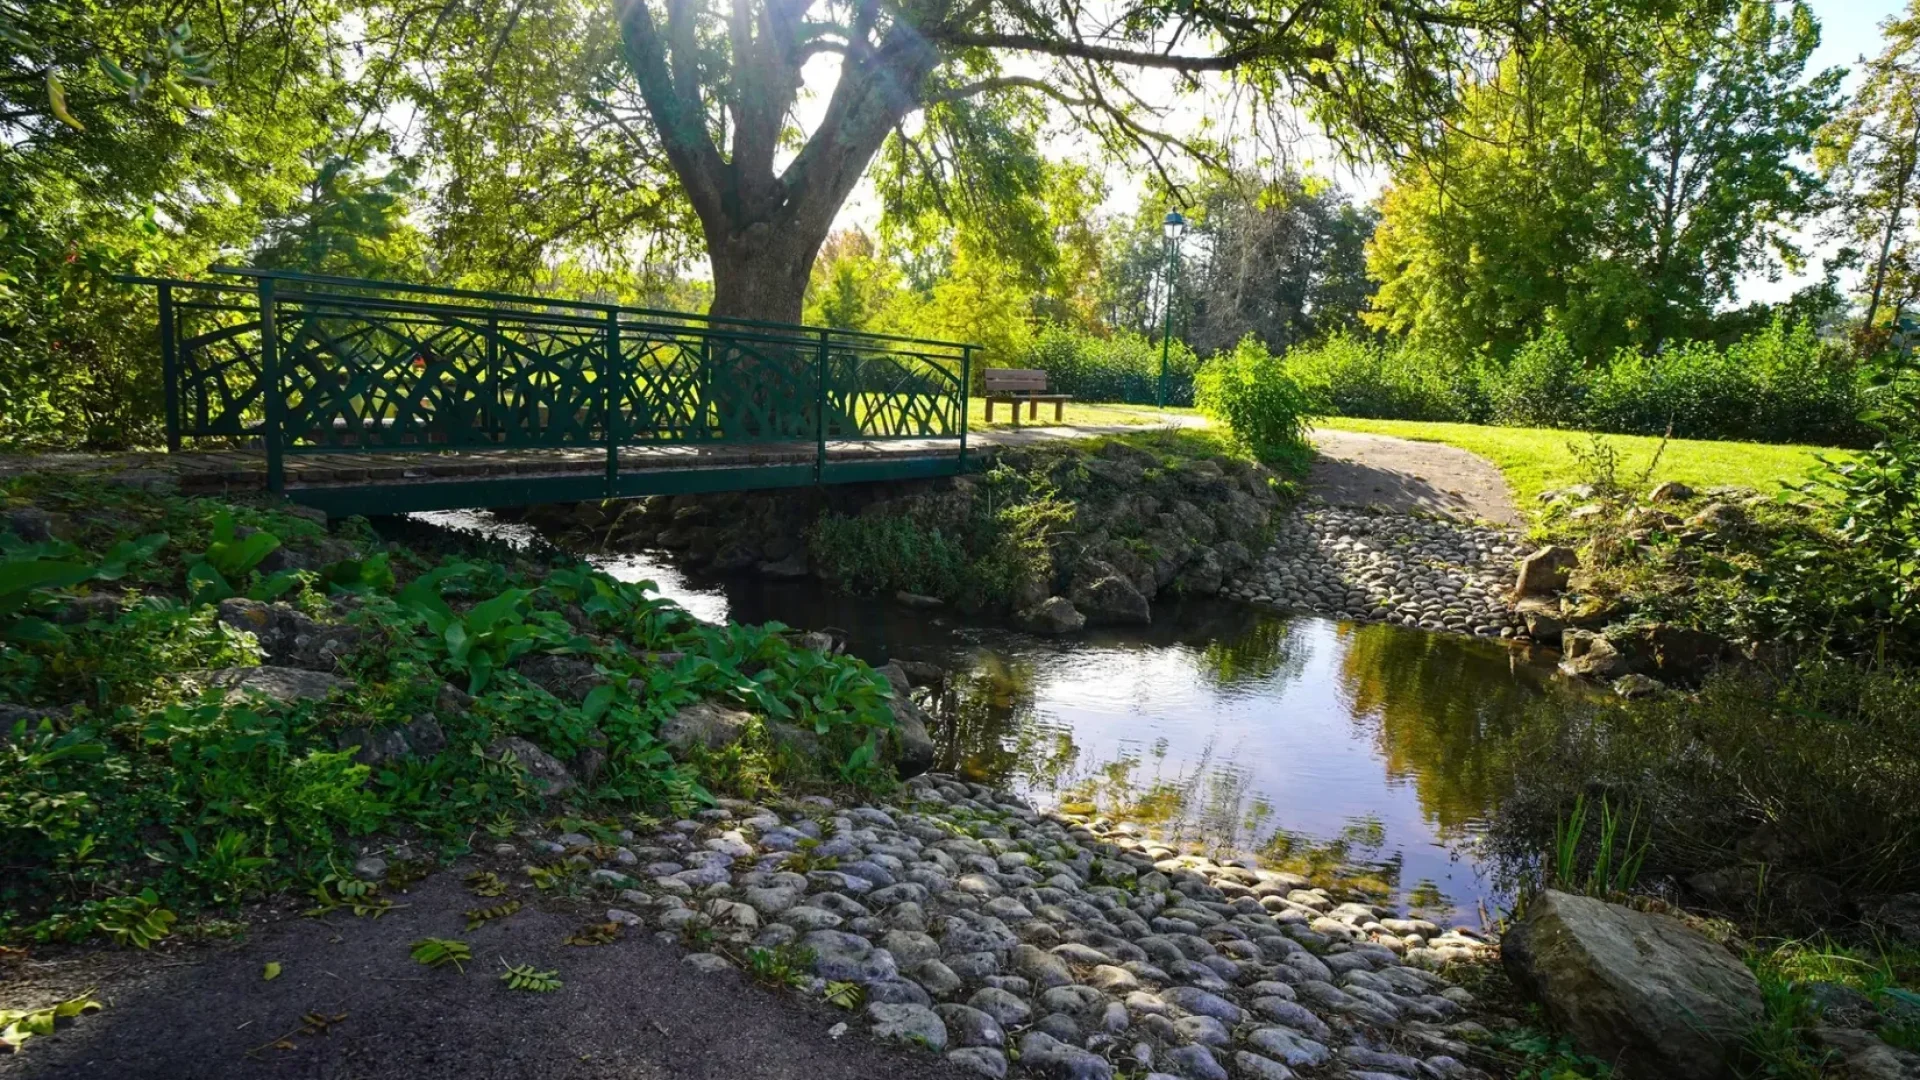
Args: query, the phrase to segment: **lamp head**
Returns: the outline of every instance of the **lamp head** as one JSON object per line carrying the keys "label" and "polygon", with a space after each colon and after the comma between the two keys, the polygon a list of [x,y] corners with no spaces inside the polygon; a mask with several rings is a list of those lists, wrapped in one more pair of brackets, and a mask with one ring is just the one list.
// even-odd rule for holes
{"label": "lamp head", "polygon": [[1180,239],[1186,229],[1188,222],[1178,210],[1170,210],[1163,220],[1163,233],[1166,239],[1176,241]]}

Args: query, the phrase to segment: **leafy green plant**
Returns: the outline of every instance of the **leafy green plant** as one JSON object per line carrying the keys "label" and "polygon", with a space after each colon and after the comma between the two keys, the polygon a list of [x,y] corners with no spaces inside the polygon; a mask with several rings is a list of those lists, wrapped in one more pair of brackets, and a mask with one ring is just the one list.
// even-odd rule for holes
{"label": "leafy green plant", "polygon": [[[223,512],[215,516],[212,526],[213,540],[204,553],[188,558],[187,582],[191,603],[197,606],[217,603],[238,594],[237,585],[247,585],[260,564],[281,547],[280,537],[264,530],[255,530],[242,537],[232,514]],[[254,600],[271,600],[289,591],[299,581],[294,571],[284,570],[252,584],[246,594]]]}
{"label": "leafy green plant", "polygon": [[1260,460],[1294,471],[1303,470],[1311,453],[1306,430],[1314,405],[1310,397],[1290,376],[1284,364],[1255,339],[1248,336],[1231,351],[1218,354],[1202,365],[1196,376],[1196,405],[1201,411],[1227,425],[1236,439]]}
{"label": "leafy green plant", "polygon": [[464,972],[463,963],[472,960],[470,948],[466,943],[457,940],[428,937],[415,942],[410,953],[413,960],[423,965],[435,968],[450,964]]}
{"label": "leafy green plant", "polygon": [[563,984],[557,977],[557,971],[537,971],[530,964],[508,965],[503,958],[502,963],[505,968],[499,979],[511,990],[543,993],[558,990]]}
{"label": "leafy green plant", "polygon": [[144,889],[138,895],[109,900],[99,922],[100,929],[122,944],[129,944],[144,950],[160,939],[168,936],[178,916],[162,905],[159,896],[151,889]]}
{"label": "leafy green plant", "polygon": [[804,988],[812,982],[810,973],[815,956],[813,950],[792,942],[771,948],[750,947],[746,952],[747,972],[755,980],[772,985]]}
{"label": "leafy green plant", "polygon": [[[1639,831],[1639,811],[1637,807],[1625,817],[1603,796],[1600,803],[1599,831],[1592,839],[1590,860],[1583,860],[1589,808],[1585,793],[1579,793],[1566,817],[1556,821],[1550,884],[1555,888],[1604,898],[1626,894],[1637,880],[1650,843]],[[1580,869],[1582,861],[1590,861],[1585,874]]]}

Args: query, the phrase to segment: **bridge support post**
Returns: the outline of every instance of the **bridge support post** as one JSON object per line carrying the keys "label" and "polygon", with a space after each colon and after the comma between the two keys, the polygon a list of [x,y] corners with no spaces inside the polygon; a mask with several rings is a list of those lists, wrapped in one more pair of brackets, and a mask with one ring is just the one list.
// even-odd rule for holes
{"label": "bridge support post", "polygon": [[158,286],[158,319],[163,367],[166,437],[169,452],[176,453],[180,451],[181,437],[177,343],[174,323],[173,290],[171,284],[163,283]]}
{"label": "bridge support post", "polygon": [[816,396],[815,419],[817,450],[814,478],[816,484],[820,484],[824,479],[827,456],[827,384],[830,332],[824,329],[820,331],[816,365]]}
{"label": "bridge support post", "polygon": [[267,468],[267,489],[277,494],[284,490],[283,449],[284,404],[279,369],[277,330],[274,307],[275,301],[275,279],[269,275],[258,278],[258,299],[260,311],[261,359],[261,374],[264,411],[264,444]]}
{"label": "bridge support post", "polygon": [[[968,448],[967,443],[969,423],[970,399],[970,372],[972,346],[962,346],[962,371],[958,391],[958,403],[960,434],[960,446],[958,462],[959,471],[965,473]],[[1017,421],[1017,404],[1015,408]]]}
{"label": "bridge support post", "polygon": [[606,459],[605,474],[606,496],[612,498],[616,488],[620,447],[622,439],[621,391],[624,381],[621,377],[622,357],[618,310],[608,310],[606,318],[606,347],[603,370],[599,379],[604,388],[602,395],[603,421],[603,434],[606,440]]}

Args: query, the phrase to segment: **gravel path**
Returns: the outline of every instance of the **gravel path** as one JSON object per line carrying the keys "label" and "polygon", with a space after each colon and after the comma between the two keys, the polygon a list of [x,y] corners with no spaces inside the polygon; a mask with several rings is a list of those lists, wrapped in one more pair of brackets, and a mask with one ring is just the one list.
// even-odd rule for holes
{"label": "gravel path", "polygon": [[1375,508],[1404,513],[1438,514],[1471,521],[1480,520],[1507,527],[1519,527],[1524,523],[1500,470],[1482,457],[1451,446],[1379,435],[1321,428],[1311,434],[1318,452],[1307,481],[1309,492],[1334,506]]}

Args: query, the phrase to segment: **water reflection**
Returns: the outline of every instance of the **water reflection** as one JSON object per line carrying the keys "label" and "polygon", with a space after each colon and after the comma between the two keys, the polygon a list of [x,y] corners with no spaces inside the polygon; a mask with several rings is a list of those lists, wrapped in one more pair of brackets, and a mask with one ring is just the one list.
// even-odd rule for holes
{"label": "water reflection", "polygon": [[1157,607],[1155,626],[1058,641],[823,591],[813,584],[691,580],[664,561],[639,554],[595,557],[596,563],[627,580],[648,579],[703,618],[842,628],[857,653],[876,664],[897,656],[935,662],[952,673],[933,706],[940,767],[1021,790],[1040,803],[1123,816],[1148,827],[1172,849],[1257,856],[1265,864],[1344,884],[1394,906],[1436,916],[1471,916],[1495,891],[1474,850],[1491,812],[1512,787],[1512,737],[1529,711],[1561,692],[1538,667],[1502,645],[1381,625],[1351,625],[1218,603]]}

